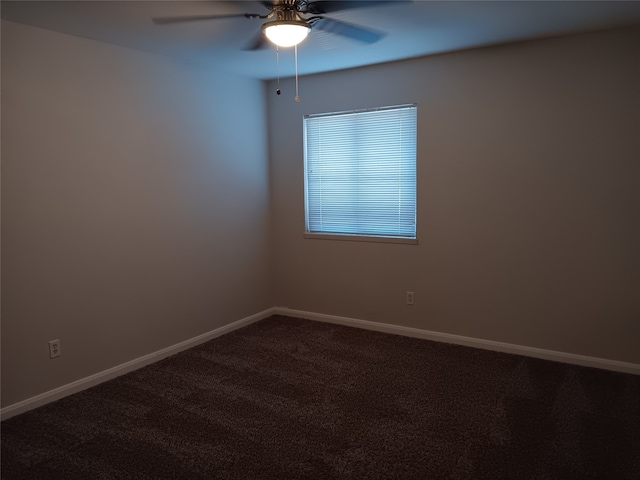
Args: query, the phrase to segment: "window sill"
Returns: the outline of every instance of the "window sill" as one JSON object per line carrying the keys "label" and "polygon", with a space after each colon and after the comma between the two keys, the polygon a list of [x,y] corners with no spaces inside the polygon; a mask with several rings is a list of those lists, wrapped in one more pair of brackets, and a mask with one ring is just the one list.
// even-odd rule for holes
{"label": "window sill", "polygon": [[371,236],[340,234],[307,233],[303,233],[304,239],[327,240],[352,241],[363,242],[385,243],[406,244],[414,245],[418,244],[418,238],[393,237]]}

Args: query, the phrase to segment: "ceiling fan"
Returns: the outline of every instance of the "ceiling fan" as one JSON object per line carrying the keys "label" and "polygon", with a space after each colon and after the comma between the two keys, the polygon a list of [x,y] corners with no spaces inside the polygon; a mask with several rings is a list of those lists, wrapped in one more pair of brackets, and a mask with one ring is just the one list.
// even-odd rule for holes
{"label": "ceiling fan", "polygon": [[375,0],[371,1],[357,0],[346,1],[334,0],[273,0],[259,2],[270,11],[264,14],[254,13],[214,15],[199,15],[176,17],[166,17],[154,18],[153,22],[157,24],[171,24],[185,22],[234,18],[243,17],[251,19],[256,18],[269,20],[262,25],[262,31],[246,46],[244,50],[257,50],[268,45],[267,39],[280,47],[290,47],[298,44],[306,38],[310,31],[314,28],[353,39],[368,44],[374,43],[383,37],[384,33],[327,17],[323,15],[350,9],[372,7],[395,3],[408,3],[395,0]]}

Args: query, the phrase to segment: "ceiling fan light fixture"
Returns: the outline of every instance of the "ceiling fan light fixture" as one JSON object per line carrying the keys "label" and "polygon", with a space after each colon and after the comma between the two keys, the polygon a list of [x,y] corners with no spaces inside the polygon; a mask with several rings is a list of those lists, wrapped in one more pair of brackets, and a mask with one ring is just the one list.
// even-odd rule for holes
{"label": "ceiling fan light fixture", "polygon": [[305,39],[309,33],[311,28],[309,24],[303,21],[289,20],[275,20],[277,21],[267,22],[262,27],[264,33],[271,42],[281,47],[289,47],[297,45]]}

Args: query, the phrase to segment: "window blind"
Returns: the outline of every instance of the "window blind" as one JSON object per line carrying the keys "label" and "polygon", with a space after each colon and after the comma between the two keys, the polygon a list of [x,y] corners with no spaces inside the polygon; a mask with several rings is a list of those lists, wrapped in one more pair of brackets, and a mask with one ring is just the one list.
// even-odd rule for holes
{"label": "window blind", "polygon": [[417,133],[415,104],[377,109],[304,116],[305,160],[305,192],[306,232],[319,233],[416,238],[416,153]]}

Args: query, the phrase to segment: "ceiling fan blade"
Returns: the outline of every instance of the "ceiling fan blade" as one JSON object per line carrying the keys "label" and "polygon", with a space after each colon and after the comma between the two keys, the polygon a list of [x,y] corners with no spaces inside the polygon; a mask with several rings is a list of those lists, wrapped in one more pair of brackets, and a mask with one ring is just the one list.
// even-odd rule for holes
{"label": "ceiling fan blade", "polygon": [[383,38],[385,33],[374,30],[368,29],[352,24],[328,18],[319,18],[313,22],[313,28],[336,34],[369,44],[374,43]]}
{"label": "ceiling fan blade", "polygon": [[249,13],[245,14],[237,14],[215,15],[196,15],[188,16],[166,17],[158,17],[152,19],[153,23],[160,25],[177,23],[198,21],[207,20],[211,20],[233,18],[239,18],[243,17],[250,18],[259,18],[262,16],[259,14],[252,14]]}
{"label": "ceiling fan blade", "polygon": [[349,9],[374,7],[391,4],[410,3],[407,1],[385,0],[361,1],[357,0],[345,1],[320,0],[309,2],[306,6],[306,11],[303,13],[318,14],[331,13]]}
{"label": "ceiling fan blade", "polygon": [[249,51],[253,51],[262,49],[267,47],[270,43],[262,31],[261,31],[252,38],[252,39],[242,50]]}

